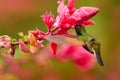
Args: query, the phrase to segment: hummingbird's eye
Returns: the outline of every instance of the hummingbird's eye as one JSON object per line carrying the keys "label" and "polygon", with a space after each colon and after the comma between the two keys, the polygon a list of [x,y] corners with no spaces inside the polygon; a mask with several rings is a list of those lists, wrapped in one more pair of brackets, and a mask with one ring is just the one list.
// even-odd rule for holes
{"label": "hummingbird's eye", "polygon": [[95,38],[94,38],[90,40],[90,45],[96,44],[95,43]]}
{"label": "hummingbird's eye", "polygon": [[95,41],[95,39],[91,39],[91,41]]}

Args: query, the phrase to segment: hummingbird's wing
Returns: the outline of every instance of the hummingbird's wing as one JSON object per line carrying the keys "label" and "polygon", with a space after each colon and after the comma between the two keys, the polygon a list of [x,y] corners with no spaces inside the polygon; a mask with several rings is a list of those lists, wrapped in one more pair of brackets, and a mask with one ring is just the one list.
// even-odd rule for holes
{"label": "hummingbird's wing", "polygon": [[45,37],[48,41],[56,43],[62,45],[71,45],[69,44],[74,45],[83,46],[84,44],[85,43],[76,39],[77,38],[68,37],[61,35],[50,35]]}

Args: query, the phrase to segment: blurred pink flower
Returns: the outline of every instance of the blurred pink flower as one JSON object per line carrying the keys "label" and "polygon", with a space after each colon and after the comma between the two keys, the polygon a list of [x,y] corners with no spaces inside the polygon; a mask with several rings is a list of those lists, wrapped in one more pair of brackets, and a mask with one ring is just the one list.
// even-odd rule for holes
{"label": "blurred pink flower", "polygon": [[45,73],[47,74],[43,74],[42,79],[43,80],[61,80],[60,77],[59,73],[54,71],[50,72]]}
{"label": "blurred pink flower", "polygon": [[10,48],[11,46],[10,41],[10,37],[6,35],[2,35],[4,36],[0,36],[0,47]]}
{"label": "blurred pink flower", "polygon": [[4,58],[6,62],[9,67],[9,68],[13,74],[18,75],[19,75],[21,71],[19,65],[15,62],[11,56],[4,54],[6,55],[3,55]]}
{"label": "blurred pink flower", "polygon": [[31,49],[28,49],[25,43],[20,39],[19,39],[18,43],[19,41],[19,47],[21,50],[22,51],[28,53],[33,53],[29,50]]}
{"label": "blurred pink flower", "polygon": [[50,44],[49,46],[47,45],[46,44],[46,48],[41,49],[39,48],[35,49],[34,52],[35,53],[37,54],[32,56],[34,57],[33,58],[38,66],[43,68],[48,67],[49,61],[51,60],[51,56],[53,56],[53,54],[51,54],[52,52],[50,48]]}
{"label": "blurred pink flower", "polygon": [[110,69],[106,74],[108,74],[106,76],[106,80],[120,80],[120,74],[119,76],[120,72],[117,68],[117,70],[113,68],[114,69]]}
{"label": "blurred pink flower", "polygon": [[[10,52],[11,56],[14,56],[15,50],[15,46],[10,43],[11,41],[10,42],[11,38],[9,36],[5,35],[1,36],[0,37],[0,47],[10,48],[9,50],[9,54]],[[6,53],[7,53],[7,52],[6,51]]]}
{"label": "blurred pink flower", "polygon": [[68,46],[64,45],[66,46],[62,46],[58,52],[58,54],[56,54],[57,58],[58,58],[64,61],[70,59],[76,64],[76,67],[77,65],[80,69],[85,71],[93,68],[95,64],[96,60],[94,55],[85,50],[83,47],[79,46],[75,46],[71,45]]}
{"label": "blurred pink flower", "polygon": [[28,13],[33,12],[34,7],[33,2],[32,0],[0,0],[0,6],[1,4],[0,11],[4,14],[10,14],[17,13],[17,14],[25,12],[24,13],[24,14]]}

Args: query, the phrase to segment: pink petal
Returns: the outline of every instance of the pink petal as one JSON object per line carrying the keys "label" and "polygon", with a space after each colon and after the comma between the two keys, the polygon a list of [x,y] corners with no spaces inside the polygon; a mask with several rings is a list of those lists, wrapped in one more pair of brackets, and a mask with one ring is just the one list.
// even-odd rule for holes
{"label": "pink petal", "polygon": [[10,48],[11,46],[10,41],[10,37],[6,35],[2,35],[4,36],[0,36],[0,47]]}
{"label": "pink petal", "polygon": [[32,32],[31,32],[35,37],[39,38],[39,35],[45,35],[45,33],[37,28],[36,27],[36,31]]}
{"label": "pink petal", "polygon": [[82,47],[76,47],[76,49],[73,53],[71,57],[71,58],[80,69],[84,70],[88,70],[93,68],[95,64],[95,60],[96,62],[95,58],[96,60],[95,56],[87,51]]}
{"label": "pink petal", "polygon": [[63,1],[58,1],[58,6],[57,11],[59,15],[63,9],[65,5],[64,4],[65,0],[61,0]]}
{"label": "pink petal", "polygon": [[76,66],[82,70],[85,70],[83,71],[91,69],[94,67],[96,59],[94,55],[85,50],[83,47],[79,46],[67,45],[69,46],[62,46],[62,49],[61,47],[57,55],[57,56],[60,60],[64,61],[68,59],[70,59],[74,62]]}
{"label": "pink petal", "polygon": [[61,35],[66,35],[67,33],[67,29],[64,29],[60,28],[57,32],[56,34]]}
{"label": "pink petal", "polygon": [[42,16],[41,17],[46,25],[49,31],[50,31],[50,29],[53,25],[55,21],[54,19],[54,15],[50,14],[52,13],[47,13],[47,12]]}
{"label": "pink petal", "polygon": [[87,21],[83,21],[82,24],[83,25],[94,25],[95,23],[96,22],[89,20],[85,20]]}
{"label": "pink petal", "polygon": [[8,42],[2,41],[4,42],[0,42],[0,47],[10,48],[11,46],[10,42]]}
{"label": "pink petal", "polygon": [[60,22],[59,24],[60,20],[60,16],[57,16],[56,19],[55,23],[52,25],[55,27],[59,27]]}
{"label": "pink petal", "polygon": [[[98,13],[99,9],[94,7],[82,7],[76,10],[75,11],[69,18],[69,21],[72,23],[77,24],[79,22],[85,21],[91,18]],[[81,22],[81,24],[82,24],[82,23]]]}
{"label": "pink petal", "polygon": [[94,7],[82,7],[79,9],[84,10],[82,11],[86,13],[82,15],[85,17],[84,15],[86,14],[86,18],[90,19],[92,17],[96,15],[99,11],[99,9]]}
{"label": "pink petal", "polygon": [[56,20],[54,24],[55,27],[63,27],[63,25],[65,25],[67,21],[67,19],[70,15],[69,10],[67,6],[65,6],[61,9],[63,10],[59,10],[61,11],[59,12],[57,18],[56,16]]}
{"label": "pink petal", "polygon": [[18,43],[19,41],[19,47],[21,50],[22,51],[28,53],[32,53],[27,47],[25,43],[20,39],[19,39]]}
{"label": "pink petal", "polygon": [[[59,59],[64,61],[68,59],[69,57],[70,59],[70,57],[75,50],[75,47],[74,47],[70,45],[67,46],[65,45],[61,47],[58,52],[57,56]],[[61,50],[62,50],[62,51],[61,52]]]}
{"label": "pink petal", "polygon": [[57,48],[57,44],[52,42],[51,45],[52,50],[54,55],[56,54]]}
{"label": "pink petal", "polygon": [[45,46],[42,44],[42,39],[41,41],[37,40],[37,45],[35,46],[40,48]]}
{"label": "pink petal", "polygon": [[74,7],[75,1],[76,0],[68,0],[68,7],[70,10]]}
{"label": "pink petal", "polygon": [[82,22],[84,20],[88,20],[89,19],[98,13],[99,9],[94,7],[81,7],[81,8],[75,11],[74,14],[75,15],[77,15],[77,17],[81,17]]}

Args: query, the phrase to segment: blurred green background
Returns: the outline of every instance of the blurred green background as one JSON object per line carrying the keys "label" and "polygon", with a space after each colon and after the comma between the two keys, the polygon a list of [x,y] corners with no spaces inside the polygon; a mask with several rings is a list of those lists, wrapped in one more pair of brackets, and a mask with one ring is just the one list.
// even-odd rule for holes
{"label": "blurred green background", "polygon": [[[20,64],[19,65],[20,69],[15,69],[22,72],[21,73],[17,73],[14,71],[12,71],[10,66],[8,66],[12,64],[6,63],[6,61],[2,58],[0,58],[0,80],[120,80],[120,41],[120,1],[118,0],[76,0],[75,5],[76,9],[82,6],[92,6],[97,7],[101,10],[100,11],[96,16],[91,19],[94,20],[96,24],[93,26],[87,27],[87,31],[93,35],[99,40],[102,42],[102,46],[101,53],[105,66],[101,67],[96,64],[96,67],[93,69],[85,72],[77,69],[71,62],[65,63],[55,60],[49,61],[48,60],[49,64],[43,63],[47,61],[46,59],[42,62],[43,66],[38,63],[33,59],[37,57],[36,56],[32,56],[24,55],[24,54],[18,57],[20,58],[15,59],[17,64],[14,65]],[[44,11],[52,12],[56,17],[57,13],[56,11],[57,7],[57,0],[0,0],[0,35],[6,34],[14,38],[18,38],[18,32],[24,32],[26,35],[28,30],[34,29],[37,27],[42,30],[46,32],[46,28],[40,16],[44,14],[46,12]],[[37,58],[38,60],[42,58],[40,54]],[[17,53],[21,53],[18,49]],[[46,67],[44,66],[47,65]]]}

